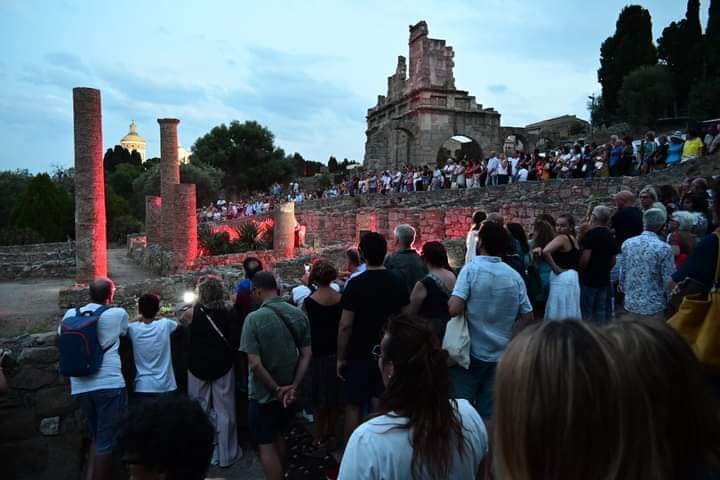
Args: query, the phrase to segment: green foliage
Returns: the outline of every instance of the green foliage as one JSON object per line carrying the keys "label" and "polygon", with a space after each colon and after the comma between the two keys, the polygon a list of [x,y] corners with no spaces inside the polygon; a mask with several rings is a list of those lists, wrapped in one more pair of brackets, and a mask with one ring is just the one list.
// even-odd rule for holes
{"label": "green foliage", "polygon": [[700,121],[720,117],[720,78],[713,78],[708,80],[700,81],[693,85],[689,95],[689,115],[692,119]]}
{"label": "green foliage", "polygon": [[703,42],[706,68],[707,74],[710,77],[720,78],[720,0],[711,0],[708,12],[708,18],[705,35]]}
{"label": "green foliage", "polygon": [[328,169],[330,173],[335,173],[339,171],[339,166],[337,160],[334,156],[331,156],[328,161]]}
{"label": "green foliage", "polygon": [[657,52],[652,40],[652,21],[649,11],[638,5],[631,5],[623,8],[616,23],[616,30],[613,36],[607,38],[601,45],[600,68],[598,72],[598,80],[602,87],[602,95],[606,112],[610,115],[616,115],[619,110],[618,96],[624,77],[632,71],[643,65],[655,65],[657,61]]}
{"label": "green foliage", "polygon": [[658,40],[658,56],[668,67],[673,74],[675,100],[680,108],[686,107],[688,102],[688,95],[692,84],[702,75],[702,34],[699,16],[699,0],[689,0],[686,18],[678,22],[673,22],[663,30],[662,35]]}
{"label": "green foliage", "polygon": [[245,191],[266,190],[276,181],[282,183],[292,178],[295,170],[293,164],[285,158],[283,150],[274,146],[274,136],[270,130],[254,121],[241,122],[233,121],[229,126],[224,124],[213,128],[210,132],[197,140],[192,148],[194,160],[217,168],[224,172],[223,185],[227,191]]}
{"label": "green foliage", "polygon": [[42,236],[35,230],[28,228],[22,228],[11,226],[0,229],[0,245],[21,245],[41,243],[43,242]]}
{"label": "green foliage", "polygon": [[195,184],[196,186],[197,205],[205,205],[217,200],[220,191],[222,187],[223,173],[221,170],[206,164],[195,162],[181,165],[180,172],[181,182]]}
{"label": "green foliage", "polygon": [[324,174],[320,176],[319,181],[319,185],[322,190],[324,190],[328,188],[332,185],[332,180],[329,174]]}
{"label": "green foliage", "polygon": [[27,170],[17,170],[13,171],[4,171],[0,172],[0,230],[12,227],[12,213],[16,206],[20,196],[26,189],[33,177]]}
{"label": "green foliage", "polygon": [[74,235],[74,218],[71,198],[68,193],[53,182],[48,174],[44,173],[34,176],[18,199],[16,207],[12,216],[13,224],[18,227],[36,231],[45,242],[63,241]]}
{"label": "green foliage", "polygon": [[293,155],[288,157],[287,160],[291,162],[293,166],[294,170],[295,176],[299,177],[303,177],[307,176],[305,161],[301,154],[295,152]]}
{"label": "green foliage", "polygon": [[119,164],[128,164],[140,167],[142,163],[141,157],[137,151],[129,152],[124,148],[117,144],[113,149],[108,149],[105,154],[103,162],[105,171],[110,172],[114,170]]}
{"label": "green foliage", "polygon": [[266,225],[261,226],[253,222],[248,222],[235,229],[234,241],[231,237],[230,233],[226,231],[214,233],[210,227],[206,225],[200,225],[198,233],[198,239],[201,246],[209,255],[224,255],[234,253],[272,249],[273,243],[273,228]]}
{"label": "green foliage", "polygon": [[127,163],[123,163],[116,166],[113,171],[109,172],[106,177],[106,183],[110,185],[116,193],[127,199],[129,199],[133,192],[133,182],[143,173],[143,169],[140,166]]}
{"label": "green foliage", "polygon": [[121,216],[114,218],[108,222],[108,229],[107,233],[109,241],[116,242],[124,242],[128,234],[139,233],[142,229],[143,225],[138,219],[131,215],[121,215]]}
{"label": "green foliage", "polygon": [[574,123],[569,127],[568,131],[570,135],[579,135],[585,133],[586,129],[586,127],[584,123],[578,121]]}
{"label": "green foliage", "polygon": [[587,108],[590,113],[590,123],[594,126],[598,127],[602,125],[607,122],[607,114],[602,96],[593,97],[587,101]]}
{"label": "green foliage", "polygon": [[640,67],[625,77],[620,93],[621,110],[626,114],[629,123],[635,127],[654,127],[655,121],[666,113],[668,104],[671,102],[673,94],[672,76],[666,67],[661,65],[645,66]]}

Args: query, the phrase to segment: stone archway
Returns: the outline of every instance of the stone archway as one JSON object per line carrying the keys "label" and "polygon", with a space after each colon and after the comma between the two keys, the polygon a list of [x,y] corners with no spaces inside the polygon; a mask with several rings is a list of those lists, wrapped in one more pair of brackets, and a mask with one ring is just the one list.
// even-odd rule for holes
{"label": "stone archway", "polygon": [[444,164],[449,157],[457,161],[480,160],[484,159],[484,153],[480,142],[467,135],[457,134],[448,138],[441,143],[436,150],[436,161]]}

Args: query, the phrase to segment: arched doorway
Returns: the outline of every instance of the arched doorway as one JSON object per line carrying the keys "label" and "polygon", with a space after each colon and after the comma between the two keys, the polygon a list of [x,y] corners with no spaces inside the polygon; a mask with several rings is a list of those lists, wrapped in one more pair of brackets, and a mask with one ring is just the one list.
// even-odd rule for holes
{"label": "arched doorway", "polygon": [[483,159],[483,152],[478,142],[471,138],[463,135],[454,135],[446,140],[440,147],[437,153],[437,161],[440,165],[444,165],[449,158],[455,161],[460,161],[479,160]]}
{"label": "arched doorway", "polygon": [[526,138],[519,134],[516,133],[509,135],[505,138],[503,146],[503,150],[506,155],[512,155],[517,151],[523,153],[527,153],[529,148],[528,142]]}
{"label": "arched doorway", "polygon": [[413,164],[413,154],[414,136],[410,131],[404,128],[394,128],[392,136],[392,160],[391,164],[396,170],[406,166]]}

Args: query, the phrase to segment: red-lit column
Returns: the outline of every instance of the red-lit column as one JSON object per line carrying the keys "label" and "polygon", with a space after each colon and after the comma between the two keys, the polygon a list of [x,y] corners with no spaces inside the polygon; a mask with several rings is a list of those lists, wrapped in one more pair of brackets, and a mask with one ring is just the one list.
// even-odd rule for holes
{"label": "red-lit column", "polygon": [[276,206],[274,212],[273,243],[273,249],[286,257],[294,257],[295,249],[295,229],[296,221],[294,211],[295,202],[287,202]]}
{"label": "red-lit column", "polygon": [[160,136],[161,158],[160,167],[161,195],[163,207],[161,213],[161,224],[160,243],[164,249],[171,250],[173,247],[173,241],[172,237],[173,231],[173,214],[172,210],[174,203],[172,196],[172,190],[173,186],[180,183],[180,176],[178,154],[178,128],[179,120],[170,118],[157,119],[160,126]]}
{"label": "red-lit column", "polygon": [[195,184],[177,184],[172,187],[173,192],[172,195],[174,200],[173,209],[173,221],[174,229],[172,234],[173,242],[173,260],[175,269],[181,271],[186,271],[192,267],[196,258],[198,246],[197,233],[196,188]]}
{"label": "red-lit column", "polygon": [[73,88],[75,172],[74,176],[75,188],[75,228],[76,250],[76,282],[87,283],[98,277],[107,276],[107,249],[102,130],[101,97],[99,90],[90,88]]}
{"label": "red-lit column", "polygon": [[147,246],[160,244],[161,230],[161,219],[162,199],[158,196],[145,196],[145,222],[146,242]]}

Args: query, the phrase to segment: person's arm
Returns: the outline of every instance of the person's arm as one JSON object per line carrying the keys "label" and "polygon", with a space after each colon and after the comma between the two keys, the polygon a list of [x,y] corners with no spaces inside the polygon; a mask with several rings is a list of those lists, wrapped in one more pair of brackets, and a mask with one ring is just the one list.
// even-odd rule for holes
{"label": "person's arm", "polygon": [[556,236],[542,251],[545,261],[549,264],[552,270],[558,275],[564,271],[558,267],[553,258],[552,254],[567,245],[567,238],[564,236]]}
{"label": "person's arm", "polygon": [[407,309],[407,314],[412,315],[417,315],[419,312],[423,302],[427,296],[427,290],[421,281],[416,283],[410,295],[410,302]]}
{"label": "person's arm", "polygon": [[262,362],[259,354],[247,353],[248,361],[248,367],[254,374],[267,388],[275,394],[278,399],[282,400],[285,394],[293,388],[293,385],[283,386],[278,384],[264,366]]}
{"label": "person's arm", "polygon": [[592,252],[592,250],[588,249],[583,249],[582,252],[579,262],[579,267],[581,271],[584,271],[588,266],[591,258]]}
{"label": "person's arm", "polygon": [[312,353],[311,346],[304,346],[300,351],[300,356],[294,379],[292,385],[294,389],[298,388],[304,377],[308,368],[312,357]]}
{"label": "person's arm", "polygon": [[346,358],[347,348],[352,331],[354,316],[354,312],[343,309],[338,329],[337,348],[337,358],[336,371],[338,378],[344,380],[342,374],[342,370],[346,363]]}
{"label": "person's arm", "polygon": [[2,362],[6,354],[7,353],[3,352],[0,355],[0,394],[5,393],[8,391],[8,383],[2,367]]}
{"label": "person's arm", "polygon": [[661,272],[662,276],[663,286],[666,292],[671,292],[674,287],[674,283],[672,277],[675,272],[675,267],[674,258],[671,250],[668,250],[666,254],[663,257],[661,265]]}
{"label": "person's arm", "polygon": [[465,300],[452,294],[448,302],[448,311],[451,317],[457,316],[461,314],[465,311]]}

